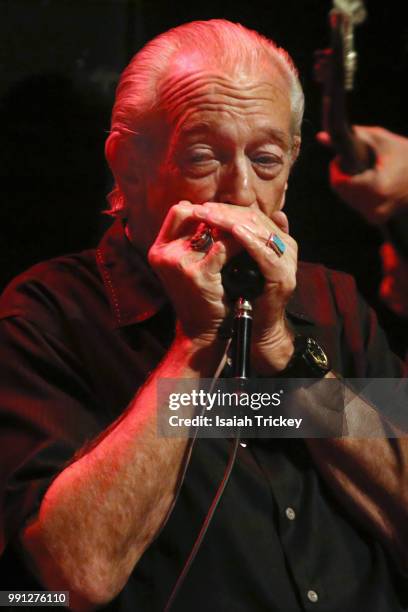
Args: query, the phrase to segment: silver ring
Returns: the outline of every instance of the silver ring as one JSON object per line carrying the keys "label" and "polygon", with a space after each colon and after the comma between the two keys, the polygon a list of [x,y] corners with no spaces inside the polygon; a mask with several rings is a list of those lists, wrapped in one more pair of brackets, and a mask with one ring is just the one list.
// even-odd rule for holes
{"label": "silver ring", "polygon": [[212,233],[211,228],[203,223],[199,225],[199,226],[196,232],[190,240],[190,245],[193,250],[199,252],[207,253],[211,248],[214,243],[214,239]]}
{"label": "silver ring", "polygon": [[266,246],[272,249],[278,256],[278,257],[282,257],[286,249],[286,245],[276,233],[272,232],[268,238],[266,242]]}

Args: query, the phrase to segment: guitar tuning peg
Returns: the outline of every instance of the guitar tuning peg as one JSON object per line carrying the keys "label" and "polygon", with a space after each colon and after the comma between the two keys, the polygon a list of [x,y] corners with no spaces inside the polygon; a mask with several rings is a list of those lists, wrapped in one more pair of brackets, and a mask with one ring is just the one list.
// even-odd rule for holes
{"label": "guitar tuning peg", "polygon": [[353,50],[346,53],[345,58],[344,72],[345,76],[345,87],[346,91],[352,91],[354,84],[354,77],[357,67],[357,53]]}

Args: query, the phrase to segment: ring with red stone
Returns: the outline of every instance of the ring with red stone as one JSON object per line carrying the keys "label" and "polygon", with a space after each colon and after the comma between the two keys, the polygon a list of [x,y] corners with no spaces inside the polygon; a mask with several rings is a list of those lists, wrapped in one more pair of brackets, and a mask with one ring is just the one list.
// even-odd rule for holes
{"label": "ring with red stone", "polygon": [[200,252],[207,253],[211,248],[214,243],[214,239],[213,237],[211,228],[205,224],[201,223],[198,228],[196,232],[190,240],[190,245],[193,250]]}

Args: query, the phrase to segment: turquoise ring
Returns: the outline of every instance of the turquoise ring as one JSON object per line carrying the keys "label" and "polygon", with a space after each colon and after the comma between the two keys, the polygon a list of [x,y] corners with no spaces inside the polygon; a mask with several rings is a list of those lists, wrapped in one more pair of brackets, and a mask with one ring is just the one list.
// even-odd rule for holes
{"label": "turquoise ring", "polygon": [[286,245],[276,233],[272,232],[266,242],[266,246],[270,248],[280,257],[283,255],[286,249]]}

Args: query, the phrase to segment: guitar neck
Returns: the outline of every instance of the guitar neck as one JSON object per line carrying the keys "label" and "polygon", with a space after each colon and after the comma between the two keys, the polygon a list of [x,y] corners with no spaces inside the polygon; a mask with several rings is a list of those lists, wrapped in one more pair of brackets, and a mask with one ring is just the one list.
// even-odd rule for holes
{"label": "guitar neck", "polygon": [[353,129],[348,123],[344,123],[341,130],[334,129],[330,130],[331,140],[334,147],[338,155],[340,168],[345,173],[351,175],[359,174],[373,167],[375,160],[373,150],[364,142],[357,138]]}
{"label": "guitar neck", "polygon": [[[323,106],[323,127],[330,135],[332,144],[338,155],[340,168],[346,173],[351,175],[360,173],[372,167],[375,161],[372,149],[365,143],[357,138],[348,118],[347,107],[347,94],[352,88],[354,73],[356,66],[356,55],[353,44],[353,22],[351,15],[347,15],[342,11],[333,9],[330,14],[331,40],[331,48],[320,54],[318,63],[316,67],[318,78],[324,83]],[[348,4],[350,10],[361,3],[349,1],[342,4]]]}

